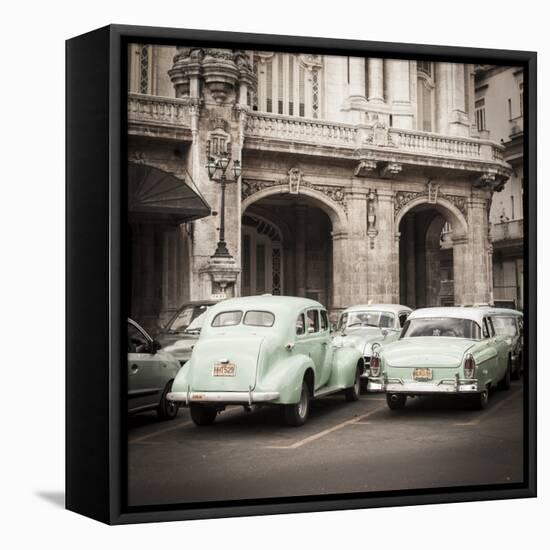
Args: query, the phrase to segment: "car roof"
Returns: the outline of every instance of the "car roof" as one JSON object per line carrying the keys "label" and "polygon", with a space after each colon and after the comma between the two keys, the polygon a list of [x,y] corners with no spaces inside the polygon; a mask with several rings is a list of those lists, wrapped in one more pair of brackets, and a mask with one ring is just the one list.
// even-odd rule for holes
{"label": "car roof", "polygon": [[311,307],[326,309],[323,305],[316,301],[306,298],[265,294],[265,295],[232,298],[224,300],[218,303],[211,308],[214,311],[237,309],[243,308],[250,309],[278,311],[291,309],[294,310],[299,310]]}
{"label": "car roof", "polygon": [[398,304],[361,304],[355,305],[349,307],[344,310],[346,313],[358,311],[382,311],[396,313],[404,311],[412,311],[412,309],[407,306],[402,305]]}
{"label": "car roof", "polygon": [[464,319],[469,319],[476,322],[481,325],[485,316],[490,315],[490,309],[485,307],[468,307],[457,306],[453,307],[441,307],[421,308],[413,311],[410,315],[408,319],[425,318],[437,318],[446,317]]}
{"label": "car roof", "polygon": [[482,309],[492,315],[506,315],[511,316],[509,315],[523,316],[523,313],[517,310],[516,310],[509,308],[484,307]]}

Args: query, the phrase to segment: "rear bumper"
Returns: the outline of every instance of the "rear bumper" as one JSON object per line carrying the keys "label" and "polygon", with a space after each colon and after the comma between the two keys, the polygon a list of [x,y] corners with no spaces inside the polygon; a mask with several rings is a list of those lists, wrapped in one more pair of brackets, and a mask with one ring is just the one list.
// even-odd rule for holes
{"label": "rear bumper", "polygon": [[443,379],[436,382],[421,382],[405,380],[398,378],[377,378],[369,377],[367,389],[372,392],[382,392],[400,394],[412,394],[416,395],[427,394],[474,394],[480,392],[477,379],[462,379],[457,376],[455,378]]}
{"label": "rear bumper", "polygon": [[171,392],[167,394],[167,400],[187,404],[191,403],[206,403],[229,404],[246,404],[251,405],[255,403],[263,403],[277,400],[280,396],[279,392],[257,392],[253,391],[243,392],[230,392],[190,391],[184,392]]}

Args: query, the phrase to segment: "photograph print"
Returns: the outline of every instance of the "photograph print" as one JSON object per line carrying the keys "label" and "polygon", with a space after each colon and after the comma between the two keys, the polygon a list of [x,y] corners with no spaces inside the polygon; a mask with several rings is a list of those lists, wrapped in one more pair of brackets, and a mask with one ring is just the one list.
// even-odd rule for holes
{"label": "photograph print", "polygon": [[127,329],[127,463],[126,500],[129,507],[289,501],[322,496],[386,495],[401,491],[513,486],[525,482],[524,297],[524,151],[523,67],[410,58],[328,55],[316,52],[244,50],[135,42],[127,50],[127,224],[125,286],[128,290]]}

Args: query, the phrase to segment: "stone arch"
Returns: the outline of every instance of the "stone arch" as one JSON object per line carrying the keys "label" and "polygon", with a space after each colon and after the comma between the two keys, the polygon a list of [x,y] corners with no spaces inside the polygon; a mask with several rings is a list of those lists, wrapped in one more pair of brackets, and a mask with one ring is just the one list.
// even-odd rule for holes
{"label": "stone arch", "polygon": [[468,224],[464,215],[455,205],[445,198],[438,198],[436,202],[430,202],[427,197],[423,196],[414,199],[407,203],[399,212],[396,217],[395,226],[398,231],[401,222],[405,215],[417,207],[424,205],[434,209],[440,213],[443,218],[450,222],[453,229],[453,239],[465,238],[468,233]]}
{"label": "stone arch", "polygon": [[[305,197],[315,206],[324,211],[328,216],[331,222],[333,234],[347,233],[347,216],[345,210],[320,191],[308,187],[302,186],[298,195]],[[275,195],[288,194],[288,184],[280,184],[282,185],[271,186],[260,190],[247,197],[242,201],[241,208],[241,214],[243,214],[249,206],[262,199]]]}

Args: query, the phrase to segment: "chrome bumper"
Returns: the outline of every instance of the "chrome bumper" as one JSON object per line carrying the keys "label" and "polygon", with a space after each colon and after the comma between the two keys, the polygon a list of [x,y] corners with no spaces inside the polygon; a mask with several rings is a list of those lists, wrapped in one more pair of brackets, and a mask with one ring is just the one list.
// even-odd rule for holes
{"label": "chrome bumper", "polygon": [[479,393],[478,384],[477,379],[462,379],[457,376],[455,378],[443,379],[437,382],[426,382],[408,381],[398,378],[373,378],[369,377],[367,387],[368,391],[375,392],[418,394],[453,393],[457,394],[468,393]]}
{"label": "chrome bumper", "polygon": [[165,398],[169,401],[184,403],[186,406],[193,402],[202,403],[226,403],[228,404],[239,403],[251,405],[255,403],[267,402],[276,400],[280,397],[280,392],[257,392],[251,390],[242,392],[217,392],[205,391],[169,392]]}

